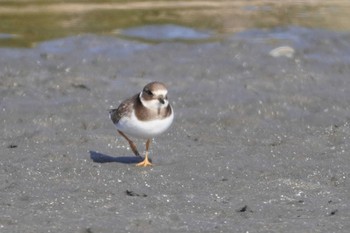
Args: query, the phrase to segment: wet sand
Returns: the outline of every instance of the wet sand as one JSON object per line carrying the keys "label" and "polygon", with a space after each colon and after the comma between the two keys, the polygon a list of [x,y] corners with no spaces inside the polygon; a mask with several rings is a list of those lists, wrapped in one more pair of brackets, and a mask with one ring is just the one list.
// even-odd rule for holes
{"label": "wet sand", "polygon": [[[0,173],[0,232],[237,232],[347,232],[350,227],[350,184],[349,180],[350,94],[350,38],[350,34],[300,28],[284,28],[269,31],[253,30],[226,38],[219,42],[192,44],[170,42],[157,44],[147,44],[108,37],[86,35],[45,42],[32,49],[0,49],[0,126],[1,130]],[[121,100],[141,90],[144,85],[153,79],[165,82],[169,88],[169,97],[175,109],[175,121],[171,129],[151,145],[151,157],[155,166],[148,168],[139,168],[134,165],[137,161],[123,139],[119,137],[107,114],[109,108],[118,106]],[[270,55],[270,51],[281,46],[289,46],[294,52],[291,57]],[[137,141],[140,150],[144,149],[144,141]]]}

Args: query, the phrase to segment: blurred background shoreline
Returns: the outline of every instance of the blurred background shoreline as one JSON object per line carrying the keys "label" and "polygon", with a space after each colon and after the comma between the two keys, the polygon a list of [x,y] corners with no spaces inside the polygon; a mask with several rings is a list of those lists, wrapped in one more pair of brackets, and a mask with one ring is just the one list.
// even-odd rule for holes
{"label": "blurred background shoreline", "polygon": [[248,1],[238,0],[200,1],[196,0],[188,1],[100,1],[93,0],[87,1],[71,1],[15,0],[17,1],[0,1],[0,47],[34,47],[38,43],[49,40],[84,34],[111,35],[119,35],[120,30],[148,25],[177,25],[198,30],[210,31],[216,39],[239,32],[251,29],[267,29],[292,26],[335,31],[349,31],[350,27],[349,15],[350,11],[350,2],[338,0],[332,1],[310,0],[298,1],[256,0]]}

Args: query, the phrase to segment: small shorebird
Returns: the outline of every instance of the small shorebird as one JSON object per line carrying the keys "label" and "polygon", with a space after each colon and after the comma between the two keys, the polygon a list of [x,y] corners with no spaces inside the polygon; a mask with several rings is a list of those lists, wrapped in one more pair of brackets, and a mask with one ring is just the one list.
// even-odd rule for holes
{"label": "small shorebird", "polygon": [[135,166],[144,166],[144,167],[152,165],[148,158],[150,144],[153,137],[160,135],[169,128],[173,121],[174,115],[173,109],[168,101],[167,94],[167,90],[164,84],[160,82],[151,82],[145,86],[141,92],[128,99],[124,100],[117,109],[112,109],[109,111],[111,119],[116,126],[119,134],[127,140],[134,154],[141,157],[134,142],[127,136],[129,136],[146,139],[146,151],[144,160]]}

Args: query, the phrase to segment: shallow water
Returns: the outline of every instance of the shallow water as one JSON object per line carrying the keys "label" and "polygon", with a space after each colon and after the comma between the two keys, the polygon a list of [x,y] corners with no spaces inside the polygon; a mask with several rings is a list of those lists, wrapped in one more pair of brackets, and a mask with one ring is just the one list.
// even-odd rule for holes
{"label": "shallow water", "polygon": [[[224,1],[204,1],[200,0],[188,1],[97,1],[92,0],[83,2],[78,0],[66,2],[57,0],[49,1],[38,0],[34,1],[18,1],[0,2],[0,47],[33,47],[39,42],[73,35],[89,33],[101,35],[113,35],[120,36],[120,30],[138,27],[139,29],[146,25],[176,25],[186,27],[190,30],[203,30],[210,33],[217,39],[224,35],[255,28],[269,28],[291,26],[299,26],[304,27],[346,31],[350,29],[350,2],[337,0],[333,1],[287,1],[259,0],[247,1],[240,0]],[[156,39],[163,40],[164,30],[162,36]],[[174,33],[173,30],[164,32],[166,33]],[[165,35],[167,41],[170,35]],[[187,39],[178,37],[174,39]],[[192,40],[197,38],[189,38]]]}

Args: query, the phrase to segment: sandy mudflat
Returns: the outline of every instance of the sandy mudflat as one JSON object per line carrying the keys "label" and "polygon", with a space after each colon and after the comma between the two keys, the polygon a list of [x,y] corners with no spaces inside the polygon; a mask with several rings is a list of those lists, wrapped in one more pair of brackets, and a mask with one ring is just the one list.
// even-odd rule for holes
{"label": "sandy mudflat", "polygon": [[[147,44],[122,40],[114,37],[80,36],[42,43],[32,49],[0,49],[0,232],[76,232],[80,233],[141,232],[348,232],[350,226],[350,34],[295,28],[287,28],[276,31],[249,31],[215,42],[192,44],[170,42],[158,44]],[[164,136],[155,140],[151,147],[151,157],[155,165],[150,168],[137,168],[133,165],[137,161],[108,118],[108,108],[118,106],[121,100],[141,90],[144,84],[153,80],[165,81],[170,90],[169,97],[175,109],[176,119],[171,129]],[[281,46],[288,46],[296,52],[291,57],[272,57],[269,52]],[[145,142],[138,141],[141,151]]]}

